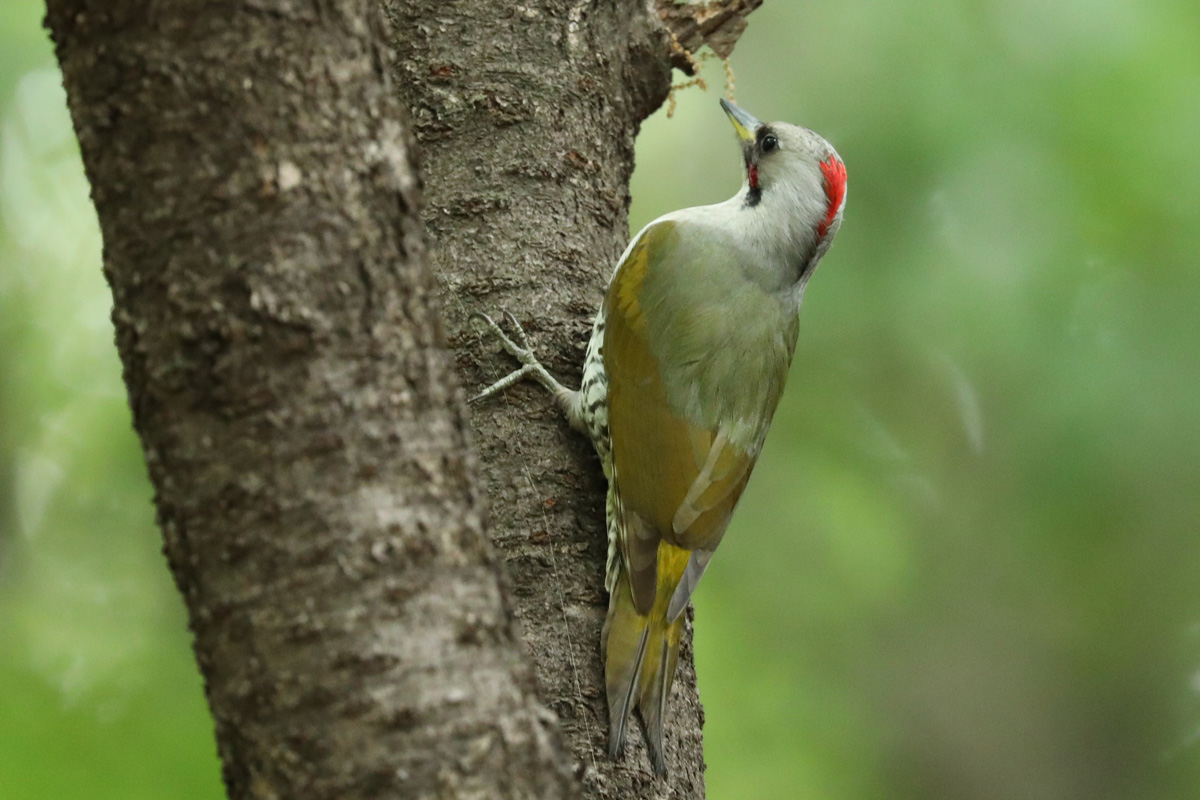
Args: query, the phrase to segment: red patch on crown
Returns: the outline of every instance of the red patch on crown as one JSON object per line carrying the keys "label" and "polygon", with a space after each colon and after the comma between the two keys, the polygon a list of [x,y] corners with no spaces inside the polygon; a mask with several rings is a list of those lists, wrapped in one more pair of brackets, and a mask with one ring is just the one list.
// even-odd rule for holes
{"label": "red patch on crown", "polygon": [[817,229],[818,237],[824,237],[841,207],[845,197],[847,176],[844,164],[836,156],[830,155],[828,159],[819,164],[824,177],[824,188],[827,198],[827,209],[825,217]]}

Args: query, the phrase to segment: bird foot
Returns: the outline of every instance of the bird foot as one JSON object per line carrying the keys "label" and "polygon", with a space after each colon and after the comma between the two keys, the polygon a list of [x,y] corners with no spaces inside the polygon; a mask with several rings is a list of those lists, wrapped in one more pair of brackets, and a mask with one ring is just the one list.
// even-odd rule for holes
{"label": "bird foot", "polygon": [[571,393],[551,375],[538,360],[521,325],[510,312],[504,311],[504,317],[516,332],[511,339],[494,320],[485,314],[478,312],[471,314],[470,321],[480,320],[498,340],[506,351],[520,362],[522,366],[484,389],[467,402],[473,404],[504,390],[527,378],[534,379],[556,397],[561,397]]}

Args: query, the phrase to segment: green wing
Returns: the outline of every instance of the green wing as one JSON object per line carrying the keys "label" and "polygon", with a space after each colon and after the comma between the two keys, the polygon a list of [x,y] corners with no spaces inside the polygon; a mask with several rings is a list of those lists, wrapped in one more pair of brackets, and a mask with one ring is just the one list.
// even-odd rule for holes
{"label": "green wing", "polygon": [[645,231],[614,275],[606,301],[604,361],[609,382],[608,401],[620,539],[637,612],[647,614],[659,601],[665,611],[689,560],[677,556],[660,558],[659,547],[664,543],[673,549],[711,551],[718,545],[758,454],[730,441],[730,436],[718,426],[706,425],[671,403],[661,367],[647,336],[654,328],[650,318],[657,310],[643,305],[647,276],[664,267],[665,256],[679,249],[676,223],[664,220]]}

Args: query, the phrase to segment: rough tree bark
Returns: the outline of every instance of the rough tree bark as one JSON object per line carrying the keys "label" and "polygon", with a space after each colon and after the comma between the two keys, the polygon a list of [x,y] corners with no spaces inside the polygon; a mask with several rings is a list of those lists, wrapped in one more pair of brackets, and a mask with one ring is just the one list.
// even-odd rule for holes
{"label": "rough tree bark", "polygon": [[[586,325],[615,256],[623,243],[635,126],[665,97],[671,63],[687,64],[662,23],[691,51],[707,39],[727,51],[757,0],[655,9],[642,0],[512,5],[501,1],[389,3],[391,34],[372,0],[180,1],[148,5],[130,0],[50,0],[48,17],[103,234],[119,350],[152,481],[168,559],[187,605],[230,798],[519,797],[702,797],[699,706],[689,657],[683,661],[672,715],[669,787],[652,780],[638,751],[617,766],[603,759],[605,729],[597,644],[603,609],[602,487],[598,467],[540,398],[519,393],[481,418],[487,485],[511,584],[487,543],[466,418],[427,265],[443,269],[451,332],[474,384],[506,367],[464,327],[468,310],[506,306],[542,334],[548,362],[566,377],[577,376]],[[427,221],[439,240],[431,260],[421,230],[419,183],[400,99],[409,104],[426,149]],[[531,670],[513,617],[522,623],[538,670]],[[562,722],[569,748],[537,696],[539,690]],[[392,73],[388,36],[400,54]]]}
{"label": "rough tree bark", "polygon": [[382,16],[368,0],[317,0],[256,7],[235,3],[50,2],[49,17],[103,233],[105,271],[114,293],[114,319],[136,426],[145,448],[168,558],[187,605],[231,798],[350,798],[384,796],[565,797],[573,788],[522,654],[483,529],[465,417],[436,311],[417,212],[418,186],[382,44]]}
{"label": "rough tree bark", "polygon": [[[467,387],[482,388],[515,365],[468,322],[470,312],[510,310],[529,333],[544,363],[567,385],[577,385],[593,317],[616,259],[628,241],[627,217],[634,139],[639,124],[667,98],[672,66],[691,71],[690,54],[705,44],[727,56],[760,0],[729,0],[689,6],[666,0],[548,1],[517,4],[463,0],[385,0],[396,40],[398,85],[408,104],[425,159],[426,222],[436,241],[432,256],[443,287],[443,312]],[[487,488],[492,539],[502,548],[513,583],[515,607],[536,664],[540,696],[556,711],[588,797],[703,797],[702,709],[698,698],[688,626],[664,736],[670,777],[665,784],[652,778],[641,737],[631,736],[624,761],[614,764],[605,758],[608,725],[598,642],[607,604],[603,583],[605,552],[603,475],[586,439],[571,431],[541,388],[530,383],[475,408],[473,417]]]}

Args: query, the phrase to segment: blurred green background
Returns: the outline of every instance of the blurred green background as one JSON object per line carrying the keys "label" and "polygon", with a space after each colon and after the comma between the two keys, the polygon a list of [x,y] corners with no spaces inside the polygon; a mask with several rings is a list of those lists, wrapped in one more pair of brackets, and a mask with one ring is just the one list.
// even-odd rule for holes
{"label": "blurred green background", "polygon": [[[1192,0],[776,3],[756,12],[734,59],[738,102],[760,117],[806,123],[836,144],[851,175],[846,222],[807,294],[792,382],[740,511],[697,597],[697,641],[711,798],[849,799],[949,798],[1198,798],[1200,789],[1200,307],[1200,7]],[[99,237],[38,2],[5,0],[0,18],[0,798],[220,798],[216,753],[179,601],[162,558],[139,449],[130,426],[99,265]],[[725,199],[740,183],[738,149],[716,101],[725,78],[715,61],[705,69],[710,91],[681,91],[673,119],[661,112],[643,128],[633,189],[633,227],[673,208]]]}

